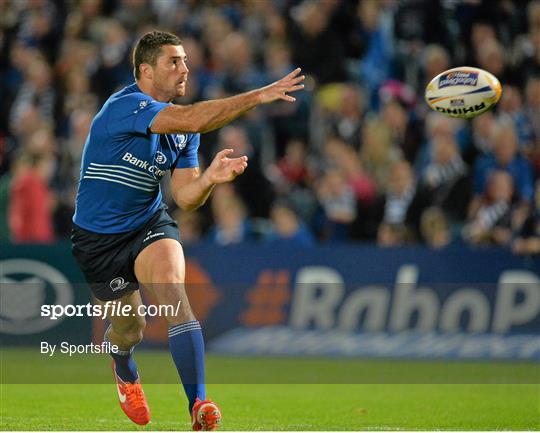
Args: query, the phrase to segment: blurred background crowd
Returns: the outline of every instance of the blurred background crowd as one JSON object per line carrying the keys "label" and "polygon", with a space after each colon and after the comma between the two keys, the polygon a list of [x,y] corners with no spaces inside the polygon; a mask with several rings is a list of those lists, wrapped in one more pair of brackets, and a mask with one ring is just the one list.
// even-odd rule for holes
{"label": "blurred background crowd", "polygon": [[[69,237],[82,150],[93,117],[111,93],[133,82],[131,50],[139,35],[156,28],[173,32],[182,38],[190,67],[187,96],[176,102],[184,104],[236,94],[272,82],[299,65],[308,76],[306,90],[298,93],[296,104],[280,102],[257,108],[235,123],[201,137],[200,161],[203,168],[218,150],[227,146],[250,158],[249,169],[233,183],[217,187],[207,206],[187,214],[174,207],[166,181],[161,185],[172,215],[179,221],[184,243],[207,241],[222,245],[251,242],[309,245],[337,242],[369,242],[385,247],[420,244],[439,249],[457,243],[510,248],[517,254],[540,253],[540,0],[302,0],[189,1],[161,0],[1,0],[0,5],[0,114],[0,238],[16,243],[49,243]],[[432,77],[448,68],[463,65],[477,66],[492,72],[503,83],[503,96],[496,109],[469,121],[450,119],[430,111],[423,100],[424,87]]]}

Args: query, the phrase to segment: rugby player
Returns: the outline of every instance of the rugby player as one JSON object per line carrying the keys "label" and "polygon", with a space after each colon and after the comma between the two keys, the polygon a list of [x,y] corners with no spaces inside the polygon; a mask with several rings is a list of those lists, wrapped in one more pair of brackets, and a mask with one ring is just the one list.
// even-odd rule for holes
{"label": "rugby player", "polygon": [[[204,377],[204,345],[201,327],[191,310],[184,286],[185,266],[177,225],[167,212],[162,200],[159,181],[167,171],[171,170],[171,187],[175,203],[183,210],[193,210],[204,204],[215,185],[231,181],[247,168],[247,156],[233,156],[231,148],[219,151],[204,173],[199,170],[197,156],[201,133],[219,128],[256,106],[278,100],[294,102],[295,98],[287,94],[302,89],[304,77],[299,68],[270,85],[231,97],[185,105],[175,105],[170,101],[185,94],[188,76],[187,57],[180,39],[171,33],[153,31],[142,36],[136,44],[133,55],[135,82],[111,96],[94,118],[83,152],[72,239],[72,251],[98,302],[116,301],[131,306],[134,313],[142,302],[138,288],[142,286],[151,293],[160,305],[181,305],[177,314],[167,316],[170,351],[187,395],[193,430],[215,430],[220,424],[221,414],[217,405],[206,397]],[[121,408],[133,422],[145,426],[150,420],[150,413],[133,356],[133,347],[142,341],[146,318],[141,316],[113,316],[104,338],[120,349],[112,353],[112,365]]]}

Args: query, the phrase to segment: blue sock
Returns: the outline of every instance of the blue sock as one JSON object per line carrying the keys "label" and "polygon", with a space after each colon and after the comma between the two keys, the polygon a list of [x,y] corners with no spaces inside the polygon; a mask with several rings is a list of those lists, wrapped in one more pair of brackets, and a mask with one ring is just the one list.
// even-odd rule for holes
{"label": "blue sock", "polygon": [[[131,350],[124,351],[120,350],[115,351],[111,350],[110,354],[115,362],[115,369],[118,376],[125,382],[133,383],[139,378],[138,373],[136,365],[132,356],[133,347]],[[104,340],[108,342],[107,333],[106,331],[105,335]]]}
{"label": "blue sock", "polygon": [[196,398],[203,400],[206,398],[204,378],[205,377],[204,356],[204,342],[201,327],[198,321],[192,321],[172,326],[169,329],[169,345],[172,356],[180,377],[189,402],[189,412],[190,414]]}

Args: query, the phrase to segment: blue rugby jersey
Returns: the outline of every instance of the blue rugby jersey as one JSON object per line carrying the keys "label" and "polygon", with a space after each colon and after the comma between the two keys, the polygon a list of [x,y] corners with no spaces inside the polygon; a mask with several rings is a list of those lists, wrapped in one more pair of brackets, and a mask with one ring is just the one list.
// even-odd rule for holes
{"label": "blue rugby jersey", "polygon": [[150,127],[155,116],[169,104],[156,101],[142,92],[135,83],[110,96],[93,120],[84,148],[82,159],[79,185],[73,222],[82,228],[97,233],[111,234],[130,231],[142,226],[161,207],[162,197],[159,182],[168,169],[198,167],[198,149],[200,141],[200,134],[172,134],[162,135],[150,133]]}

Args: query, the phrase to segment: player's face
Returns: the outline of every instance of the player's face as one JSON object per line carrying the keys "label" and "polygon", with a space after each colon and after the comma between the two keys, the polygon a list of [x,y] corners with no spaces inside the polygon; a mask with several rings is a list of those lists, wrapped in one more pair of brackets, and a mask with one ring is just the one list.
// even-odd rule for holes
{"label": "player's face", "polygon": [[184,96],[186,89],[187,79],[189,71],[186,64],[187,58],[183,46],[166,45],[161,48],[161,54],[156,61],[156,65],[153,69],[153,84],[160,94],[164,95],[170,100],[179,97]]}

